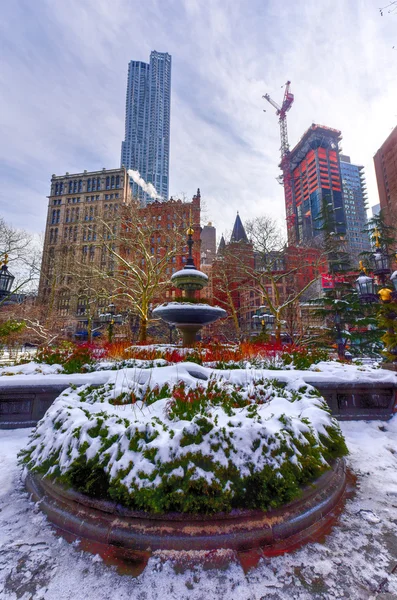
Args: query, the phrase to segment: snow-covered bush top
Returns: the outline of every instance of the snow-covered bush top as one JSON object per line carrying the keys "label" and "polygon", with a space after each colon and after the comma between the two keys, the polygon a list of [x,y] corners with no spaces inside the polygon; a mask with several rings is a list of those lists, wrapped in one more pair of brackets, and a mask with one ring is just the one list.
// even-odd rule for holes
{"label": "snow-covered bush top", "polygon": [[28,447],[22,452],[23,460],[30,470],[47,476],[92,496],[111,499],[133,508],[156,512],[210,512],[227,511],[233,508],[266,508],[278,506],[299,495],[301,486],[319,476],[334,458],[347,452],[337,421],[331,418],[324,400],[310,385],[298,390],[277,381],[248,379],[241,385],[230,383],[219,374],[199,383],[180,380],[176,383],[158,385],[133,370],[126,370],[122,379],[115,373],[108,383],[99,387],[83,386],[62,393],[33,431]]}

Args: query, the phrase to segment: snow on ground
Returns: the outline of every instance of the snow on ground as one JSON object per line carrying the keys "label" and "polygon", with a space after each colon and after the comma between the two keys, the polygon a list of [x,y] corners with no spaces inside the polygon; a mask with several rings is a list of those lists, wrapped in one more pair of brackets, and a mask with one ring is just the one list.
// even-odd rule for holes
{"label": "snow on ground", "polygon": [[[180,379],[187,381],[197,377],[206,378],[213,374],[237,384],[245,384],[249,379],[268,378],[290,383],[299,381],[299,385],[314,382],[328,382],[393,383],[397,384],[397,373],[367,365],[346,364],[335,361],[326,361],[315,364],[308,370],[288,370],[247,368],[243,369],[218,370],[196,364],[192,362],[183,362],[172,365],[152,368],[146,368],[149,361],[142,361],[142,366],[121,369],[114,371],[119,379],[149,380],[159,385]],[[0,387],[20,385],[32,385],[72,383],[78,385],[86,383],[107,383],[112,376],[111,372],[99,370],[88,373],[64,374],[58,374],[59,365],[49,365],[31,362],[26,364],[10,367],[0,368]],[[104,364],[109,366],[109,361]]]}
{"label": "snow on ground", "polygon": [[118,574],[115,568],[104,564],[100,557],[80,551],[76,544],[70,545],[56,534],[38,508],[30,501],[22,485],[16,457],[18,450],[26,445],[29,430],[0,431],[0,600],[131,600],[185,599],[204,600],[291,600],[347,598],[353,600],[397,598],[397,416],[388,422],[345,422],[341,424],[351,453],[347,461],[357,477],[357,493],[347,501],[346,508],[337,525],[323,543],[310,544],[289,554],[260,560],[258,566],[245,573],[239,563],[231,562],[227,568],[218,570],[194,564],[194,553],[191,553],[192,565],[188,570],[178,569],[172,560],[165,561],[155,554],[142,573],[136,577]]}

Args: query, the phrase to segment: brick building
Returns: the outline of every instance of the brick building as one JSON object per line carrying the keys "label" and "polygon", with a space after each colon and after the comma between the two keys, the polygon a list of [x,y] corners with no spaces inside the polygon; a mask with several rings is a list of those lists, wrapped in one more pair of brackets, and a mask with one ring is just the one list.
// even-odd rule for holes
{"label": "brick building", "polygon": [[[113,281],[115,274],[120,277],[120,267],[109,249],[118,251],[121,243],[120,233],[122,216],[133,204],[129,179],[125,168],[52,176],[50,194],[48,198],[48,208],[39,291],[39,301],[48,307],[48,311],[56,313],[68,320],[74,319],[78,329],[89,316],[99,315],[107,305],[116,285]],[[154,203],[139,209],[139,221],[148,232],[148,250],[155,257],[161,249],[166,247],[177,229],[180,239],[191,222],[195,230],[194,239],[194,257],[196,265],[200,268],[200,190],[189,203],[176,200]],[[167,279],[174,272],[182,268],[187,258],[187,247],[182,245],[171,259],[166,271]],[[103,295],[97,294],[97,281],[103,279],[106,283]],[[175,295],[175,291],[169,289],[167,296]],[[96,287],[96,291],[91,297],[88,287],[92,290]]]}
{"label": "brick building", "polygon": [[378,188],[380,201],[380,208],[385,214],[388,224],[395,227],[397,216],[397,125],[376,153],[374,157],[374,162]]}

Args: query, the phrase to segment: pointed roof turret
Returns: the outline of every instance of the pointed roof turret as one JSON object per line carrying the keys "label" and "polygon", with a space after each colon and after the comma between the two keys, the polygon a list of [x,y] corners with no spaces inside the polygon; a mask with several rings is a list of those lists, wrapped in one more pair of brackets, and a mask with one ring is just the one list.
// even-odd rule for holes
{"label": "pointed roof turret", "polygon": [[232,233],[230,241],[230,243],[241,242],[249,243],[248,237],[247,236],[243,225],[238,212],[237,213],[237,214]]}
{"label": "pointed roof turret", "polygon": [[222,236],[218,247],[217,254],[221,254],[224,250],[226,246],[225,240],[223,234]]}

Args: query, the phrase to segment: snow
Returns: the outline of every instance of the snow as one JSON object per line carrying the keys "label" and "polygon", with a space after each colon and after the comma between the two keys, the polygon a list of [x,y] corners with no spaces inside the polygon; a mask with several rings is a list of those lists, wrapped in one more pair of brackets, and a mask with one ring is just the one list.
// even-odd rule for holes
{"label": "snow", "polygon": [[[397,385],[397,372],[377,368],[369,364],[347,364],[334,361],[325,361],[312,365],[309,370],[286,369],[252,369],[249,365],[244,369],[219,370],[189,362],[183,362],[158,368],[146,368],[154,362],[145,359],[139,362],[136,358],[136,365],[132,368],[126,368],[115,371],[98,371],[80,374],[57,374],[57,365],[49,365],[33,363],[0,369],[0,388],[9,385],[25,385],[62,384],[69,383],[74,385],[107,383],[114,372],[118,373],[118,378],[131,377],[131,371],[139,372],[141,377],[149,378],[159,385],[180,379],[191,382],[196,379],[195,374],[208,378],[212,372],[239,385],[244,385],[247,381],[261,377],[285,382],[297,388],[305,383],[321,382],[326,383],[344,382],[375,383],[391,383]],[[106,367],[110,366],[110,362],[105,362]],[[170,345],[170,350],[176,349]]]}
{"label": "snow", "polygon": [[[0,431],[0,598],[6,600],[106,600],[113,598],[120,600],[157,600],[161,598],[184,600],[218,600],[226,597],[235,600],[297,600],[345,598],[356,600],[390,598],[397,594],[397,580],[394,569],[397,565],[397,416],[388,422],[345,422],[341,424],[350,452],[348,464],[357,477],[356,495],[349,499],[339,522],[321,543],[313,543],[288,554],[260,560],[257,566],[245,572],[233,553],[226,550],[213,554],[208,564],[203,564],[203,553],[191,552],[183,554],[188,566],[180,568],[178,553],[154,553],[142,573],[120,575],[115,568],[103,563],[100,557],[83,551],[78,544],[71,545],[58,535],[37,507],[30,502],[21,482],[16,456],[18,450],[26,445],[29,430]],[[230,562],[220,570],[210,566],[217,556],[219,560],[230,558]]]}
{"label": "snow", "polygon": [[23,364],[10,366],[0,367],[0,376],[12,376],[20,374],[25,375],[51,375],[61,373],[64,368],[60,365],[50,365],[43,363],[40,364],[36,362],[30,362]]}
{"label": "snow", "polygon": [[[196,435],[199,430],[198,421],[173,416],[169,410],[170,396],[148,405],[139,400],[147,387],[151,388],[184,381],[186,386],[194,388],[198,385],[204,388],[213,383],[213,377],[207,381],[193,377],[192,363],[180,370],[176,366],[144,371],[126,368],[121,379],[118,372],[111,372],[107,386],[89,392],[86,385],[75,390],[68,388],[57,398],[35,429],[34,436],[27,447],[30,452],[29,466],[40,466],[56,455],[61,473],[65,473],[76,459],[83,445],[87,448],[85,452],[88,460],[99,454],[101,463],[108,456],[107,470],[111,480],[117,480],[124,474],[120,482],[132,495],[135,489],[153,488],[163,472],[163,465],[171,465],[187,456],[197,454],[197,462],[201,462],[200,454],[210,458],[214,465],[233,466],[239,470],[241,477],[247,477],[253,472],[261,472],[268,465],[277,473],[289,458],[281,448],[286,444],[300,466],[301,454],[297,447],[308,444],[305,434],[309,431],[316,441],[320,452],[324,449],[319,434],[328,437],[328,428],[338,426],[324,407],[324,400],[311,394],[312,388],[308,386],[305,392],[296,393],[296,382],[282,389],[253,376],[237,383],[243,387],[238,393],[246,399],[255,397],[260,404],[252,404],[227,411],[221,406],[211,406],[205,413],[206,420],[211,424],[211,429],[204,434],[200,444],[182,443],[188,435]],[[223,486],[223,481],[192,463],[188,468],[190,480],[205,478],[209,484],[213,481]],[[231,398],[236,389],[221,370],[216,373],[217,388]],[[107,438],[115,439],[109,448],[101,436],[91,437],[88,432],[102,420],[108,429]],[[138,400],[135,404],[115,405],[111,401],[124,393],[129,398],[132,392]],[[139,431],[148,442],[141,438],[137,449],[131,450],[130,441]],[[146,458],[145,453],[148,449],[156,451],[156,458]],[[219,447],[216,451],[213,447],[216,441]],[[48,475],[54,470],[54,466],[49,469]],[[83,392],[88,394],[81,398]]]}
{"label": "snow", "polygon": [[175,277],[176,278],[183,276],[192,275],[196,277],[200,278],[204,280],[208,280],[208,276],[204,273],[196,269],[189,268],[185,268],[183,269],[178,271],[174,273],[171,277],[171,281],[173,281]]}
{"label": "snow", "polygon": [[169,303],[164,303],[160,305],[153,310],[154,314],[159,308],[165,307],[170,308],[172,307],[173,310],[178,309],[186,309],[187,306],[190,309],[198,309],[202,310],[204,307],[208,311],[213,310],[217,312],[221,310],[220,307],[202,303],[177,302],[167,302]]}

